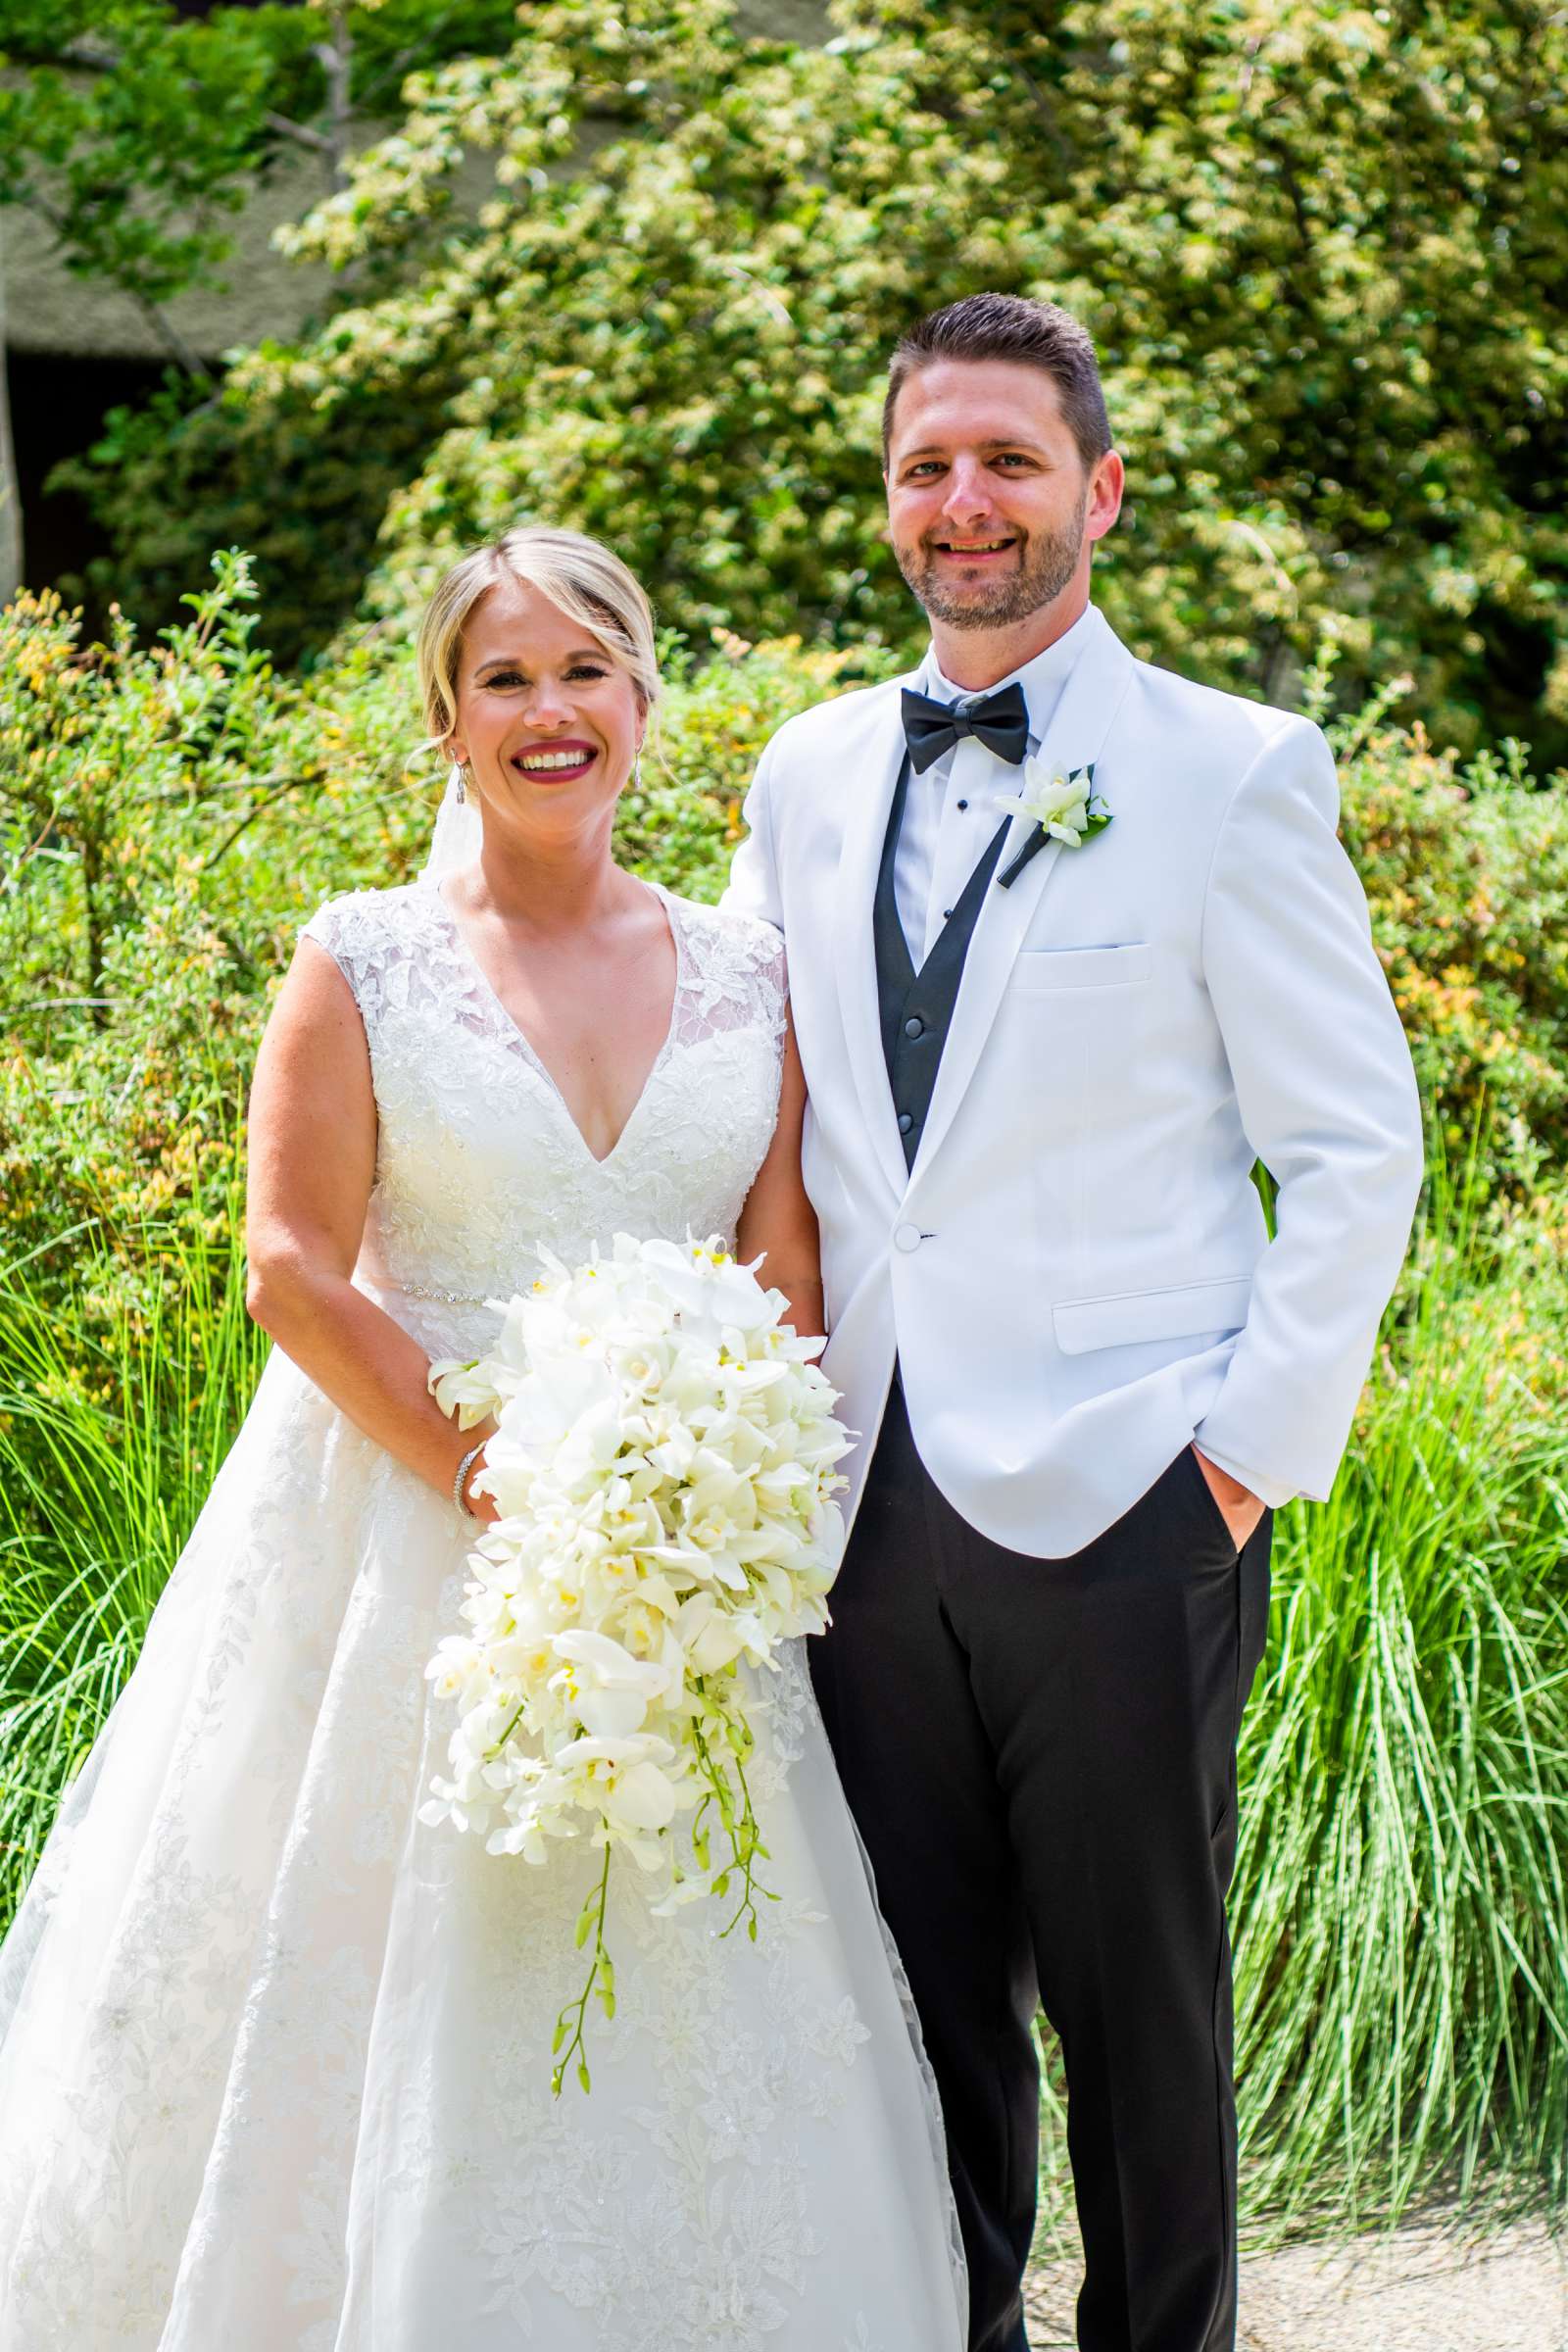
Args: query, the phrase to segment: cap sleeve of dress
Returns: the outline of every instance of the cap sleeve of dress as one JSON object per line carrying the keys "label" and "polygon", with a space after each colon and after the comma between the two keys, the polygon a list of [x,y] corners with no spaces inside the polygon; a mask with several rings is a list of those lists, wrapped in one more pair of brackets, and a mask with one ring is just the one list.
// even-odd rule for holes
{"label": "cap sleeve of dress", "polygon": [[379,1002],[389,944],[388,899],[398,894],[372,890],[350,894],[322,905],[302,928],[300,937],[314,942],[332,957],[351,989],[368,1032]]}

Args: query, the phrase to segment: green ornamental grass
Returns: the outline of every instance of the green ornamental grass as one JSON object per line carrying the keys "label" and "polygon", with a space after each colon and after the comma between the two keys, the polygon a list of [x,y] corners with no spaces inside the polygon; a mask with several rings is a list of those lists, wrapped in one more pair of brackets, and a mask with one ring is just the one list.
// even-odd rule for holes
{"label": "green ornamental grass", "polygon": [[1568,1288],[1558,1256],[1484,1260],[1474,1194],[1437,1174],[1431,1206],[1330,1501],[1280,1515],[1270,1647],[1245,1726],[1240,1855],[1233,1908],[1245,2163],[1253,2203],[1289,2215],[1326,2206],[1348,2220],[1400,2209],[1418,2189],[1536,2177],[1559,2196],[1568,2182],[1568,1465],[1561,1392]]}
{"label": "green ornamental grass", "polygon": [[[1564,1415],[1568,1285],[1560,1257],[1538,1245],[1500,1246],[1486,1230],[1475,1168],[1451,1179],[1440,1163],[1334,1492],[1325,1505],[1293,1504],[1277,1515],[1269,1644],[1244,1722],[1238,1864],[1230,1908],[1237,1962],[1237,2036],[1244,2217],[1258,2233],[1391,2221],[1413,2200],[1441,2193],[1504,2200],[1568,2189],[1568,1430]],[[1042,2233],[1060,2251],[1071,2226],[1059,2065],[1048,2050]]]}
{"label": "green ornamental grass", "polygon": [[62,1790],[79,1767],[135,1662],[151,1613],[254,1391],[269,1344],[245,1314],[241,1222],[236,1212],[208,1243],[190,1225],[146,1226],[138,1236],[141,1281],[127,1297],[122,1251],[91,1227],[62,1237],[56,1255],[74,1252],[74,1305],[63,1311],[37,1258],[0,1268],[0,1924],[9,1919],[37,1858]]}

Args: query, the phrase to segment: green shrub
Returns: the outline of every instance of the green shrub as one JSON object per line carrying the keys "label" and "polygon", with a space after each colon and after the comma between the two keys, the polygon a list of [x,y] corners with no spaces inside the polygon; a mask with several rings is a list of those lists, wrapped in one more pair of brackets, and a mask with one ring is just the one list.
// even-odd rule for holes
{"label": "green shrub", "polygon": [[[422,860],[444,777],[415,755],[420,732],[406,650],[369,632],[304,680],[277,675],[254,643],[245,562],[229,557],[187,623],[144,647],[122,620],[109,646],[80,646],[75,619],[52,596],[24,597],[0,613],[0,1262],[89,1217],[114,1232],[202,1201],[237,1162],[242,1099],[267,1007],[302,921],[330,895],[407,880]],[[701,899],[718,896],[738,827],[739,803],[760,744],[788,713],[874,671],[879,657],[727,642],[729,650],[697,671],[677,645],[668,654],[669,700],[639,789],[624,798],[620,852],[639,870]]]}
{"label": "green shrub", "polygon": [[[1568,25],[1533,5],[1210,0],[1179,12],[1129,0],[927,8],[921,0],[847,0],[825,48],[752,38],[722,0],[579,0],[524,11],[514,48],[411,78],[404,119],[298,241],[346,272],[344,304],[313,335],[241,354],[220,395],[185,416],[120,419],[94,470],[124,595],[163,615],[219,544],[253,547],[283,650],[321,645],[359,606],[375,542],[368,610],[397,614],[454,547],[529,516],[599,530],[639,569],[667,618],[701,642],[715,621],[760,636],[908,638],[911,614],[882,531],[876,422],[888,351],[921,312],[986,285],[1046,295],[1074,307],[1098,338],[1113,424],[1131,465],[1129,511],[1102,550],[1102,597],[1138,651],[1278,701],[1333,613],[1345,628],[1347,700],[1359,703],[1394,668],[1410,671],[1433,738],[1471,750],[1507,732],[1530,737],[1548,765],[1568,755],[1563,473],[1568,337],[1559,227],[1568,181]],[[495,193],[466,220],[450,202],[463,157],[495,158]]]}
{"label": "green shrub", "polygon": [[[1463,763],[1452,750],[1436,751],[1422,725],[1394,721],[1381,695],[1363,710],[1330,725],[1342,785],[1342,835],[1368,894],[1376,942],[1409,1039],[1421,1088],[1446,1151],[1457,1157],[1485,1127],[1489,1178],[1522,1199],[1560,1185],[1568,1159],[1568,810],[1561,790],[1537,788],[1522,746],[1511,740]],[[1307,679],[1308,708],[1326,703],[1328,663]]]}
{"label": "green shrub", "polygon": [[[147,646],[121,620],[109,646],[84,646],[56,599],[24,597],[0,615],[0,1263],[86,1216],[118,1229],[204,1198],[237,1152],[236,1115],[270,997],[303,920],[329,895],[406,879],[422,858],[441,778],[417,759],[415,697],[404,639],[367,631],[304,678],[278,675],[255,643],[244,562],[230,557],[185,625]],[[1468,1133],[1483,1099],[1493,1108],[1491,1182],[1524,1198],[1568,1156],[1568,810],[1559,792],[1535,790],[1515,747],[1463,765],[1375,704],[1336,727],[1345,788],[1345,836],[1369,891],[1376,936],[1437,1122],[1451,1137]],[[885,649],[831,651],[787,641],[751,647],[725,634],[705,662],[675,644],[659,742],[621,811],[620,852],[635,868],[702,899],[717,897],[739,828],[739,804],[760,744],[792,710],[887,670]],[[1315,672],[1308,692],[1326,700],[1327,676]]]}

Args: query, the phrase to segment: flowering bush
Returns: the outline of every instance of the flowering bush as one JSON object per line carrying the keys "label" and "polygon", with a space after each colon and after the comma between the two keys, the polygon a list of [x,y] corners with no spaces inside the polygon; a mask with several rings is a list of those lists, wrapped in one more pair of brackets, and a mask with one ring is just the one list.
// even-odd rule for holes
{"label": "flowering bush", "polygon": [[[279,675],[258,643],[245,564],[228,558],[183,626],[149,646],[119,621],[107,645],[82,644],[77,621],[52,597],[23,597],[0,614],[0,1263],[94,1217],[118,1234],[168,1214],[215,1227],[239,1165],[241,1102],[263,1018],[300,923],[329,894],[407,879],[422,857],[441,779],[413,756],[420,732],[404,636],[361,633],[306,676]],[[1560,791],[1540,786],[1515,744],[1465,761],[1436,749],[1393,689],[1331,727],[1343,779],[1343,834],[1368,892],[1376,944],[1409,1033],[1425,1097],[1453,1147],[1487,1104],[1491,1187],[1525,1200],[1568,1157],[1568,808]],[[885,648],[757,644],[718,631],[711,646],[669,645],[658,751],[621,806],[619,853],[635,870],[707,902],[722,890],[747,782],[762,742],[794,710],[889,671]],[[1307,707],[1327,716],[1330,673],[1322,666],[1306,680]]]}
{"label": "flowering bush", "polygon": [[[422,732],[406,646],[365,631],[307,676],[280,675],[258,642],[248,565],[227,556],[181,626],[147,644],[120,617],[106,643],[83,643],[78,619],[51,594],[24,595],[0,613],[0,1264],[93,1217],[114,1233],[134,1234],[148,1216],[218,1217],[239,1167],[243,1098],[262,1024],[302,921],[329,895],[407,880],[422,859],[444,775],[415,753]],[[678,643],[666,648],[667,697],[640,786],[622,800],[619,852],[637,871],[705,901],[718,897],[739,826],[739,805],[760,743],[790,712],[876,670],[877,654],[749,646],[729,637],[703,669]]]}

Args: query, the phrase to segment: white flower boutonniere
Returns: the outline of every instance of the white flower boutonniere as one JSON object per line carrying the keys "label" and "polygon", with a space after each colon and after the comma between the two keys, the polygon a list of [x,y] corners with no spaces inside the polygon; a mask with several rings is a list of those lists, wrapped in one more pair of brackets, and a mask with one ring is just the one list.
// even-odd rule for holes
{"label": "white flower boutonniere", "polygon": [[999,799],[999,808],[1033,820],[1035,829],[998,879],[1002,887],[1008,888],[1031,859],[1053,838],[1075,850],[1112,821],[1111,813],[1094,790],[1094,763],[1064,773],[1048,769],[1037,756],[1025,761],[1020,793]]}

